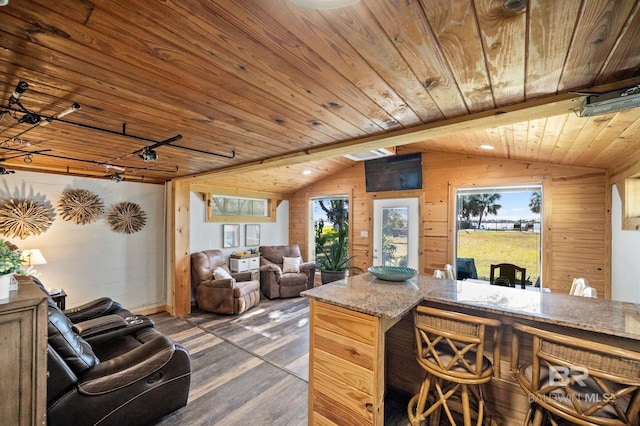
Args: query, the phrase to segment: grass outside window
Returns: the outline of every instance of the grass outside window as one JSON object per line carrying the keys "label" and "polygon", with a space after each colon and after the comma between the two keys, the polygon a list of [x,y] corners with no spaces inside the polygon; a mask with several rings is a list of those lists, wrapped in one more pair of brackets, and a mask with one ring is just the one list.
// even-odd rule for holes
{"label": "grass outside window", "polygon": [[488,281],[490,276],[490,265],[500,263],[512,263],[527,269],[527,277],[534,285],[540,274],[540,250],[541,244],[539,232],[501,231],[492,231],[468,229],[458,231],[458,241],[457,258],[469,257],[474,259],[479,279]]}

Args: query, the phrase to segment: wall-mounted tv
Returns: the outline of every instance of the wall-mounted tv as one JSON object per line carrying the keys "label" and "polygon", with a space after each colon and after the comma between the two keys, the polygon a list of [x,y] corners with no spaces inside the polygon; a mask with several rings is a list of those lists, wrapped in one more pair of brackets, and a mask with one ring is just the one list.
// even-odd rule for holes
{"label": "wall-mounted tv", "polygon": [[399,155],[391,156],[365,161],[366,192],[375,192],[399,190],[407,190],[422,189],[422,157],[421,153],[415,153],[413,154]]}

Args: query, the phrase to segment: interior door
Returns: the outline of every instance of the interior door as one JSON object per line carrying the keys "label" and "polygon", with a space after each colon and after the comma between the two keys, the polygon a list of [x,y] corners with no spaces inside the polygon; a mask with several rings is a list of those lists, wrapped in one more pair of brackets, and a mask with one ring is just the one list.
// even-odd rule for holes
{"label": "interior door", "polygon": [[405,266],[418,270],[419,234],[419,203],[418,198],[402,198],[398,199],[374,199],[374,233],[373,238],[374,243],[373,266]]}

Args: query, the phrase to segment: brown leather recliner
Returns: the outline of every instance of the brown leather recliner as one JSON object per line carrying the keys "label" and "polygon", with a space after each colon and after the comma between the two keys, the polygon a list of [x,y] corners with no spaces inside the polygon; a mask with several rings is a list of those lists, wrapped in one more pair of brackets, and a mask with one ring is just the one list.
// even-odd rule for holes
{"label": "brown leather recliner", "polygon": [[[253,280],[251,272],[230,273],[223,254],[220,250],[207,250],[191,254],[191,279],[197,304],[200,309],[210,312],[226,314],[239,314],[256,305],[260,299],[260,286],[258,280]],[[216,279],[213,271],[220,266],[232,277]]]}
{"label": "brown leather recliner", "polygon": [[297,297],[303,291],[314,287],[315,273],[315,263],[311,262],[301,262],[299,266],[299,272],[283,272],[284,257],[294,258],[301,257],[300,247],[296,244],[283,246],[261,246],[259,249],[261,257],[260,276],[260,287],[262,291],[268,299],[279,298]]}
{"label": "brown leather recliner", "polygon": [[154,423],[166,415],[186,405],[189,391],[191,370],[189,354],[186,349],[153,328],[153,322],[146,317],[142,320],[136,316],[126,319],[116,314],[104,315],[79,323],[72,323],[55,304],[49,303],[48,312],[47,383],[47,422],[48,426],[65,425],[97,425],[106,426],[135,425],[142,426]]}

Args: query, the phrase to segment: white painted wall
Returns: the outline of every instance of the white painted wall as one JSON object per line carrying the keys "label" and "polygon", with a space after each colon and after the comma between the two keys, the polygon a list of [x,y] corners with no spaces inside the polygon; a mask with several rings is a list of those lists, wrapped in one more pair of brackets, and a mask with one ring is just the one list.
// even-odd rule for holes
{"label": "white painted wall", "polygon": [[[56,215],[53,223],[47,231],[37,236],[31,236],[22,240],[17,237],[0,236],[11,241],[21,249],[39,248],[49,263],[35,267],[46,287],[62,287],[67,294],[66,307],[73,307],[102,296],[108,296],[120,302],[132,312],[166,305],[165,256],[165,186],[157,185],[73,177],[40,173],[16,172],[15,174],[1,176],[0,199],[15,198],[35,199],[54,209]],[[96,222],[86,225],[77,225],[62,219],[56,208],[63,192],[69,189],[86,189],[98,195],[104,201],[105,215]],[[125,234],[114,232],[106,220],[106,215],[113,205],[122,201],[136,202],[146,214],[146,224],[142,230],[133,234]]]}
{"label": "white painted wall", "polygon": [[633,230],[622,230],[622,202],[616,185],[612,185],[612,208],[611,212],[612,234],[612,257],[611,261],[612,299],[617,300],[635,303],[640,303],[640,262],[638,262],[638,253],[640,253],[640,232]]}
{"label": "white painted wall", "polygon": [[[219,249],[227,256],[234,252],[242,251],[251,247],[244,246],[245,240],[245,225],[257,222],[252,222],[240,223],[240,246],[233,248],[223,248],[223,238],[222,234],[223,222],[206,222],[206,206],[202,199],[195,193],[191,191],[190,198],[190,251],[193,252],[211,249]],[[283,200],[277,208],[276,215],[276,222],[260,222],[260,245],[285,245],[289,243],[289,204],[287,200]]]}

